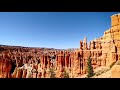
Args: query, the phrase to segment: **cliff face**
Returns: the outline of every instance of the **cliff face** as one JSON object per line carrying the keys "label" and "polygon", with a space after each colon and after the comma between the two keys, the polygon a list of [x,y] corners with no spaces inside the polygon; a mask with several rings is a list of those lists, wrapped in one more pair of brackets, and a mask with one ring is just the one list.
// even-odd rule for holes
{"label": "cliff face", "polygon": [[120,40],[120,14],[115,15],[111,16],[111,26],[109,30],[105,31],[103,37],[97,38],[97,39],[90,42],[89,47],[88,45],[86,36],[83,41],[81,39],[80,44],[80,49],[71,51],[66,50],[44,49],[35,48],[9,47],[4,46],[0,47],[0,77],[3,78],[63,78],[67,77],[74,78],[79,77],[84,74],[87,74],[87,63],[88,57],[91,57],[92,61],[92,65],[94,69],[101,66],[106,66],[108,67],[113,63],[119,60],[120,60],[120,44],[119,46]]}
{"label": "cliff face", "polygon": [[6,60],[0,60],[0,78],[11,78],[11,71],[12,65],[10,60],[4,59]]}

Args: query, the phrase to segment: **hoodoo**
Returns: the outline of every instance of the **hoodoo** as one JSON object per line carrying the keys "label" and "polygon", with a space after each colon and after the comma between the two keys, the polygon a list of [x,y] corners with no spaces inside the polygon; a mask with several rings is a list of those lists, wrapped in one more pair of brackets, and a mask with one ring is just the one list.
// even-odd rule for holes
{"label": "hoodoo", "polygon": [[120,14],[116,14],[111,16],[111,26],[109,29],[105,31],[103,36],[94,40],[90,41],[90,44],[88,44],[86,36],[83,41],[81,39],[80,42],[80,46],[79,50],[67,51],[69,50],[63,50],[49,49],[43,50],[39,48],[15,47],[9,46],[10,47],[4,46],[0,47],[0,77],[3,78],[51,78],[49,77],[56,78],[63,78],[67,77],[72,78],[77,78],[87,73],[87,62],[89,57],[91,58],[92,62],[93,69],[95,69],[101,66],[105,66],[108,67],[113,63],[118,62],[116,61],[120,60]]}

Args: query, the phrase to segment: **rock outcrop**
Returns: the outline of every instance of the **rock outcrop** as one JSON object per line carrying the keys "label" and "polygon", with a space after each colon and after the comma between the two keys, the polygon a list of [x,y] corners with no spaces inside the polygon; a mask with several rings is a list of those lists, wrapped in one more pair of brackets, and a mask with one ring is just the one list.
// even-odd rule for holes
{"label": "rock outcrop", "polygon": [[[106,66],[108,67],[113,63],[119,60],[120,60],[120,18],[120,14],[116,14],[116,15],[111,16],[111,28],[106,31],[105,31],[103,36],[94,40],[90,41],[89,45],[88,46],[87,37],[85,37],[83,41],[81,39],[80,42],[80,48],[77,50],[70,51],[68,50],[64,50],[46,49],[32,48],[20,47],[16,47],[4,46],[0,47],[0,77],[3,78],[51,78],[49,77],[63,78],[65,77],[64,73],[67,73],[70,79],[71,78],[76,78],[81,76],[82,75],[87,74],[87,61],[89,57],[92,59],[92,65],[94,69],[101,66]],[[113,72],[119,72],[117,68],[119,68],[120,67],[116,66],[113,68]],[[112,77],[119,77],[119,75],[117,73],[116,75],[112,74]]]}
{"label": "rock outcrop", "polygon": [[111,78],[120,78],[120,65],[114,65],[111,70]]}

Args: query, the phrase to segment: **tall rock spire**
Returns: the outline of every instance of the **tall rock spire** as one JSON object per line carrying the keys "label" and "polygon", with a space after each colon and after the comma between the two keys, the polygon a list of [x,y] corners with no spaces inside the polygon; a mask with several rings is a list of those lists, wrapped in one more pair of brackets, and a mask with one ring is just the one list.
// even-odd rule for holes
{"label": "tall rock spire", "polygon": [[83,46],[85,51],[88,47],[87,46],[87,37],[84,37]]}
{"label": "tall rock spire", "polygon": [[81,39],[80,44],[80,49],[83,49],[83,41]]}
{"label": "tall rock spire", "polygon": [[87,43],[87,37],[85,35],[84,40],[84,41],[82,42]]}

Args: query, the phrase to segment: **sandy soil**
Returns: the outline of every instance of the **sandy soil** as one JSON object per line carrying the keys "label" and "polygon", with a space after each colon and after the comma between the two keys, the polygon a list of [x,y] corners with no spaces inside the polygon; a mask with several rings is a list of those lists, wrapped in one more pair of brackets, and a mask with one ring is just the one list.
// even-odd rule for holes
{"label": "sandy soil", "polygon": [[[103,66],[100,67],[96,68],[94,71],[94,73],[96,73],[106,70],[107,70],[109,71],[105,71],[107,72],[101,74],[101,75],[91,77],[94,78],[110,78],[111,76],[111,70],[108,70],[110,68]],[[87,74],[85,74],[78,77],[79,78],[83,78],[87,77]]]}

